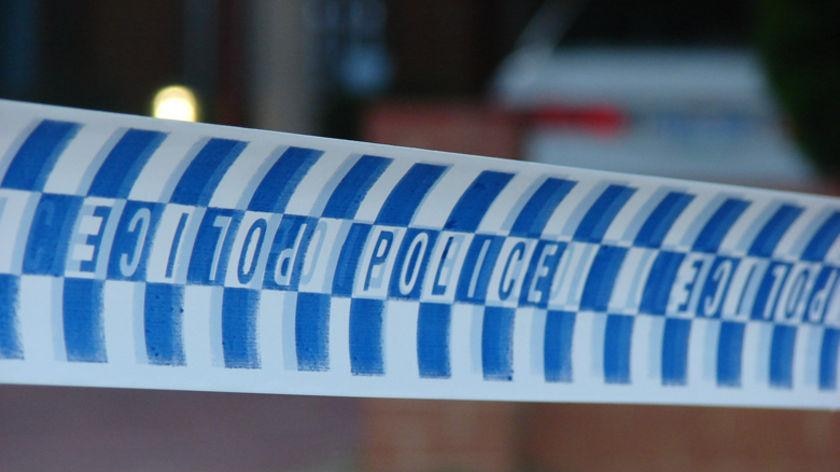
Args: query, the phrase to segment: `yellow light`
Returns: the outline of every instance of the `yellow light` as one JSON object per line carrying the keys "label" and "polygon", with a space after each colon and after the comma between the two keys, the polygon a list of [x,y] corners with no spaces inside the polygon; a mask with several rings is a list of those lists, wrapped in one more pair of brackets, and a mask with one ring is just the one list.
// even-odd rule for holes
{"label": "yellow light", "polygon": [[193,91],[186,87],[178,85],[171,85],[161,89],[155,94],[152,104],[152,115],[157,118],[195,122],[198,118],[199,108],[197,99]]}

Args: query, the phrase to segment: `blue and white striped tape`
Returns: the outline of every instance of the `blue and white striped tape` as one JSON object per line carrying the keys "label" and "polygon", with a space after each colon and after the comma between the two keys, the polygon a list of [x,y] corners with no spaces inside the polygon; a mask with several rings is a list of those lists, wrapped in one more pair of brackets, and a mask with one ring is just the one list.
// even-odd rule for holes
{"label": "blue and white striped tape", "polygon": [[582,170],[361,143],[0,101],[0,382],[17,383],[393,397],[692,404],[832,408],[840,406],[838,351],[840,338],[840,201],[824,197]]}

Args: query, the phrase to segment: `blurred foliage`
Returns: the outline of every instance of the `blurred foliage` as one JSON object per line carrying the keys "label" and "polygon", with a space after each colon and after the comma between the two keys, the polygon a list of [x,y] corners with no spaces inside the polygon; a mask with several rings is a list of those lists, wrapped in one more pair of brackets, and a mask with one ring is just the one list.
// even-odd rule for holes
{"label": "blurred foliage", "polygon": [[763,60],[769,75],[771,84],[784,110],[791,119],[795,136],[806,153],[822,171],[834,177],[840,177],[840,1],[761,0],[758,5],[757,39]]}

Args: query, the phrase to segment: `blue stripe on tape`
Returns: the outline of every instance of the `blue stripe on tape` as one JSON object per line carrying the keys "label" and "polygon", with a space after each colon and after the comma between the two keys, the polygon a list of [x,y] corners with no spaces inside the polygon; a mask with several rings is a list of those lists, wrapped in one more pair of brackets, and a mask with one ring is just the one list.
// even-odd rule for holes
{"label": "blue stripe on tape", "polygon": [[89,189],[88,195],[113,198],[127,198],[141,171],[153,153],[160,145],[166,136],[164,132],[136,129],[128,129],[109,152],[96,174]]}
{"label": "blue stripe on tape", "polygon": [[661,377],[663,385],[685,385],[687,382],[689,339],[691,327],[691,320],[674,318],[666,318],[662,345],[661,362]]}
{"label": "blue stripe on tape", "polygon": [[260,363],[257,341],[257,314],[259,306],[259,291],[240,288],[225,288],[223,293],[221,325],[224,363],[227,368],[260,368]]}
{"label": "blue stripe on tape", "polygon": [[305,254],[308,248],[318,220],[314,218],[291,215],[284,215],[275,234],[268,257],[263,284],[264,288],[284,290],[297,290],[305,260]]}
{"label": "blue stripe on tape", "polygon": [[840,354],[840,329],[830,328],[825,328],[823,334],[820,348],[819,363],[819,388],[822,390],[833,390],[837,389],[837,379],[838,357]]}
{"label": "blue stripe on tape", "polygon": [[157,365],[184,365],[186,360],[184,352],[182,331],[183,321],[183,301],[184,287],[176,285],[153,283],[145,283],[144,322],[145,350],[149,363]]}
{"label": "blue stripe on tape", "polygon": [[830,300],[831,294],[840,278],[840,268],[828,267],[823,267],[818,273],[808,296],[806,304],[808,308],[807,317],[808,321],[818,324],[824,323],[827,311],[830,306]]}
{"label": "blue stripe on tape", "polygon": [[354,217],[364,198],[372,187],[392,161],[392,159],[383,157],[364,155],[356,162],[342,179],[331,195],[325,206],[322,216],[327,217],[349,219]]}
{"label": "blue stripe on tape", "polygon": [[608,186],[599,196],[591,206],[582,219],[574,234],[574,239],[579,241],[595,243],[599,243],[603,238],[610,225],[629,199],[635,193],[635,189],[627,186],[613,184]]}
{"label": "blue stripe on tape", "polygon": [[546,315],[546,324],[544,334],[544,377],[547,382],[573,382],[572,356],[573,339],[576,317],[576,313],[564,311],[548,311]]}
{"label": "blue stripe on tape", "polygon": [[775,325],[773,329],[770,354],[769,381],[771,386],[781,388],[791,388],[793,381],[793,362],[794,352],[797,330],[796,326],[791,326]]}
{"label": "blue stripe on tape", "polygon": [[108,265],[108,278],[118,280],[130,280],[137,281],[146,279],[146,270],[153,239],[163,210],[163,205],[159,204],[128,200],[124,207],[113,238]]}
{"label": "blue stripe on tape", "polygon": [[535,263],[528,264],[523,283],[519,302],[521,306],[534,306],[542,308],[546,307],[551,294],[551,288],[559,263],[566,248],[566,243],[542,240],[538,240],[534,250],[534,255],[532,259]]}
{"label": "blue stripe on tape", "polygon": [[468,302],[482,304],[486,299],[489,284],[496,262],[504,242],[504,237],[477,234],[473,239],[467,252],[456,290],[456,300],[462,302]]}
{"label": "blue stripe on tape", "polygon": [[474,232],[478,227],[488,210],[499,194],[512,178],[514,174],[492,171],[482,171],[473,181],[459,199],[450,214],[444,226],[448,230]]}
{"label": "blue stripe on tape", "polygon": [[447,304],[427,303],[420,303],[419,307],[417,333],[417,350],[418,368],[420,376],[426,378],[449,378],[451,374],[450,367],[450,353],[449,346],[450,338],[451,306]]}
{"label": "blue stripe on tape", "polygon": [[669,192],[659,203],[654,209],[642,225],[635,239],[635,245],[643,247],[655,248],[661,246],[666,236],[676,220],[694,198],[694,196],[683,192]]}
{"label": "blue stripe on tape", "polygon": [[790,227],[803,212],[801,207],[785,204],[780,206],[760,230],[753,242],[748,251],[748,255],[756,257],[771,257],[779,242]]}
{"label": "blue stripe on tape", "polygon": [[188,268],[187,279],[191,283],[220,285],[224,282],[231,250],[235,238],[236,232],[242,217],[242,211],[224,209],[208,208],[199,226]]}
{"label": "blue stripe on tape", "polygon": [[62,305],[63,311],[63,331],[67,361],[107,363],[102,314],[103,292],[103,282],[98,280],[68,278],[64,280]]}
{"label": "blue stripe on tape", "polygon": [[228,169],[247,144],[242,141],[228,139],[212,138],[200,149],[178,181],[171,198],[172,202],[186,205],[207,206],[217,186]]}
{"label": "blue stripe on tape", "polygon": [[[737,270],[740,260],[739,258],[735,258],[722,256],[718,256],[713,259],[708,271],[708,275],[705,281],[702,285],[695,309],[697,315],[707,318],[720,318],[723,311],[726,292],[732,279],[733,275]],[[701,265],[704,262],[697,260],[695,264]],[[686,301],[685,304],[690,305],[691,301]],[[693,289],[694,287],[693,282],[689,282]]]}
{"label": "blue stripe on tape", "polygon": [[350,296],[353,291],[353,286],[355,279],[356,270],[368,236],[371,230],[372,226],[367,224],[354,223],[351,227],[343,245],[339,256],[339,260],[334,273],[332,294],[336,295],[345,296]]}
{"label": "blue stripe on tape", "polygon": [[245,236],[242,244],[242,248],[236,261],[236,277],[240,284],[249,284],[257,272],[257,267],[259,263],[258,259],[263,248],[268,230],[268,220],[264,218],[257,218],[251,222],[248,228],[244,232]]}
{"label": "blue stripe on tape", "polygon": [[295,147],[288,147],[279,157],[269,170],[256,189],[248,205],[248,210],[257,211],[283,213],[291,197],[301,181],[307,174],[317,160],[322,156],[323,152],[318,150]]}
{"label": "blue stripe on tape", "polygon": [[350,306],[349,337],[351,372],[356,375],[384,375],[383,344],[383,317],[384,303],[379,300],[357,298],[352,300]]}
{"label": "blue stripe on tape", "polygon": [[[90,249],[90,254],[85,256],[81,261],[78,261],[78,270],[84,272],[91,274],[95,272],[103,242],[103,228],[107,223],[113,209],[110,205],[91,205],[89,208],[90,212],[87,216],[99,221],[97,230],[93,233],[85,234],[80,242],[87,248]],[[80,232],[84,232],[84,226],[81,220],[79,223]]]}
{"label": "blue stripe on tape", "polygon": [[396,256],[394,267],[394,274],[392,274],[389,290],[389,297],[417,300],[420,296],[429,262],[439,234],[437,231],[408,228]]}
{"label": "blue stripe on tape", "polygon": [[[516,264],[520,264],[524,259],[527,248],[526,242],[522,241],[515,241],[507,252],[502,268],[498,285],[494,290],[494,293],[497,294],[499,300],[504,301],[508,300],[515,290],[517,282],[513,278],[508,278],[508,274],[514,271],[518,272],[518,269],[511,269]],[[515,264],[513,261],[517,261]]]}
{"label": "blue stripe on tape", "polygon": [[167,278],[173,276],[173,274],[178,253],[178,249],[188,220],[190,215],[183,211],[180,215],[176,229],[172,239],[172,242],[166,264],[165,275]]}
{"label": "blue stripe on tape", "polygon": [[834,242],[840,234],[840,212],[834,212],[822,223],[809,241],[801,257],[803,261],[819,261],[823,260]]}
{"label": "blue stripe on tape", "polygon": [[741,383],[742,354],[744,330],[745,328],[743,323],[735,322],[721,322],[718,336],[716,380],[719,386],[734,387],[739,387]]}
{"label": "blue stripe on tape", "polygon": [[369,290],[372,286],[380,287],[384,286],[382,270],[384,271],[394,244],[396,233],[393,229],[378,227],[375,239],[372,239],[370,258],[366,262],[364,269],[363,274],[360,278],[363,291]]}
{"label": "blue stripe on tape", "polygon": [[447,168],[444,166],[420,163],[413,165],[392,190],[386,199],[376,219],[377,224],[400,226],[407,226],[410,222],[425,197]]}
{"label": "blue stripe on tape", "polygon": [[771,261],[767,266],[756,293],[754,297],[754,303],[750,315],[752,320],[771,320],[780,295],[779,287],[783,287],[793,265],[793,264],[786,262]]}
{"label": "blue stripe on tape", "polygon": [[14,156],[0,185],[0,187],[41,192],[59,156],[64,150],[69,142],[76,134],[81,127],[78,123],[50,120],[42,120],[32,131],[24,141]]}
{"label": "blue stripe on tape", "polygon": [[18,305],[18,300],[19,280],[17,276],[6,274],[0,274],[0,358],[11,359],[23,359],[23,348],[19,337],[17,313]]}
{"label": "blue stripe on tape", "polygon": [[547,178],[528,200],[514,222],[511,229],[512,236],[540,238],[549,219],[560,203],[577,183],[573,181],[555,178]]}
{"label": "blue stripe on tape", "polygon": [[329,335],[330,303],[331,299],[329,295],[313,293],[297,293],[297,299],[295,317],[295,349],[297,360],[298,370],[307,371],[325,371],[329,369]]}
{"label": "blue stripe on tape", "polygon": [[603,359],[604,378],[606,383],[615,383],[626,384],[631,382],[630,362],[632,337],[634,322],[634,316],[617,315],[609,314],[607,318],[605,331]]}
{"label": "blue stripe on tape", "polygon": [[644,288],[640,305],[640,311],[643,313],[659,315],[665,314],[672,287],[680,267],[686,254],[673,252],[663,251],[658,254],[651,268]]}
{"label": "blue stripe on tape", "polygon": [[627,252],[626,248],[605,245],[600,247],[594,259],[588,274],[582,295],[580,305],[581,310],[597,311],[602,312],[606,311],[610,300],[617,277]]}
{"label": "blue stripe on tape", "polygon": [[511,308],[493,307],[485,307],[484,312],[481,343],[481,358],[484,379],[510,381],[513,375],[513,334],[515,310]]}
{"label": "blue stripe on tape", "polygon": [[749,202],[741,199],[731,198],[727,198],[711,216],[699,233],[693,245],[693,250],[701,252],[714,253],[718,250],[721,243],[737,220],[750,204]]}
{"label": "blue stripe on tape", "polygon": [[23,260],[23,273],[30,274],[49,275],[58,276],[63,275],[67,253],[75,221],[83,200],[81,197],[49,194],[43,194],[38,204],[30,230]]}

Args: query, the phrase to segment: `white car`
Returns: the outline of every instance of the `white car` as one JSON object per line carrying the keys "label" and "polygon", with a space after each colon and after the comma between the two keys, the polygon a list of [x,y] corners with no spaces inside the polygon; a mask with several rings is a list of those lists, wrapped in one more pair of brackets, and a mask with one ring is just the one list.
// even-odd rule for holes
{"label": "white car", "polygon": [[614,171],[791,188],[801,188],[813,179],[814,170],[797,149],[771,99],[758,60],[750,51],[741,49],[629,48],[564,47],[554,46],[527,45],[514,52],[502,64],[494,84],[494,98],[507,107],[527,116],[528,132],[525,139],[524,158],[533,161]]}

